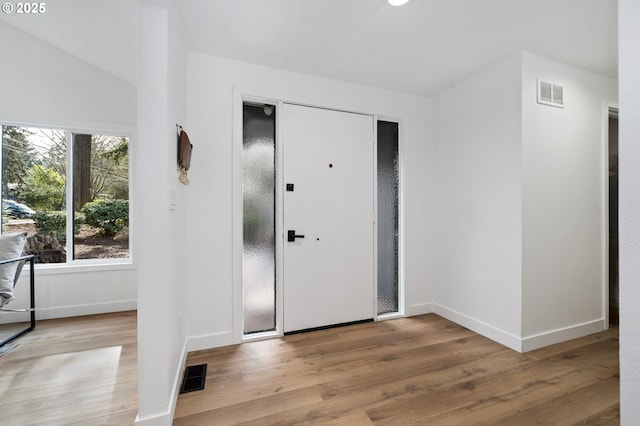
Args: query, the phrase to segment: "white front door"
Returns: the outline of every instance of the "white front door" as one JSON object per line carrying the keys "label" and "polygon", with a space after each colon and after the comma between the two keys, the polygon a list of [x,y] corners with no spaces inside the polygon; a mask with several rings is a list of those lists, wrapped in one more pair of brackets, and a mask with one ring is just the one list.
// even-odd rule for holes
{"label": "white front door", "polygon": [[[374,209],[373,205],[374,175],[374,121],[372,116],[286,104],[283,109],[283,175],[286,188],[284,195],[284,249],[283,253],[284,331],[288,332],[374,318]],[[295,231],[295,241],[288,241],[290,231]]]}

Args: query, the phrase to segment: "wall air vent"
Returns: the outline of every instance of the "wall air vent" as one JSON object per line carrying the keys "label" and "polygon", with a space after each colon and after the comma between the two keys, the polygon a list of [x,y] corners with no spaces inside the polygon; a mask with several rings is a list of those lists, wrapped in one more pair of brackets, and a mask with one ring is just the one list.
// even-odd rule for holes
{"label": "wall air vent", "polygon": [[539,80],[537,82],[537,102],[540,104],[548,105],[561,108],[564,108],[564,90],[563,86]]}

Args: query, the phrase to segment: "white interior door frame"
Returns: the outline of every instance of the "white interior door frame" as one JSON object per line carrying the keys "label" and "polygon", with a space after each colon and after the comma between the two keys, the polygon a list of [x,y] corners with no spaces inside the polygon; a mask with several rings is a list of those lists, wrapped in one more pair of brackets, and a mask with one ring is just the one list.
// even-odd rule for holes
{"label": "white interior door frame", "polygon": [[[404,161],[403,122],[401,118],[374,114],[364,111],[351,111],[324,105],[319,105],[298,100],[286,100],[276,94],[234,86],[232,98],[232,251],[232,335],[234,345],[246,341],[282,336],[284,319],[283,312],[284,303],[282,278],[284,271],[282,259],[284,239],[283,219],[284,191],[282,149],[281,145],[283,124],[281,111],[284,103],[373,116],[374,126],[374,171],[377,170],[377,121],[380,120],[398,123],[399,195],[398,264],[398,312],[377,316],[377,180],[375,172],[372,184],[374,192],[374,219],[375,217],[373,254],[374,260],[374,289],[373,316],[375,321],[404,316],[406,311],[405,303],[404,266],[404,200],[403,165]],[[276,173],[276,213],[275,224],[276,246],[276,327],[275,331],[248,336],[244,336],[243,287],[243,209],[242,176],[243,122],[243,102],[262,103],[276,105],[276,157],[275,161]]]}
{"label": "white interior door frame", "polygon": [[601,210],[602,218],[601,231],[602,251],[601,255],[602,269],[602,275],[601,279],[602,285],[602,309],[605,329],[609,329],[610,314],[609,303],[609,289],[610,285],[609,278],[609,218],[610,214],[609,209],[609,119],[611,110],[615,110],[619,112],[619,107],[618,102],[612,101],[603,101],[602,106],[601,120],[602,124],[601,147],[601,153],[602,157],[601,164]]}

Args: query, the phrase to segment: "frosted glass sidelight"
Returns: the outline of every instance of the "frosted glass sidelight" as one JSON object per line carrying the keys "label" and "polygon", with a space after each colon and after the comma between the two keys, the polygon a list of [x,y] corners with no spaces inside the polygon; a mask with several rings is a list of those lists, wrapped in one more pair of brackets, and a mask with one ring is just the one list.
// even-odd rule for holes
{"label": "frosted glass sidelight", "polygon": [[275,107],[270,105],[258,105],[244,104],[243,109],[243,273],[244,299],[244,334],[275,330],[275,174]]}
{"label": "frosted glass sidelight", "polygon": [[398,228],[399,186],[398,135],[398,123],[378,121],[377,126],[378,131],[377,142],[377,170],[378,244],[378,314],[398,312]]}

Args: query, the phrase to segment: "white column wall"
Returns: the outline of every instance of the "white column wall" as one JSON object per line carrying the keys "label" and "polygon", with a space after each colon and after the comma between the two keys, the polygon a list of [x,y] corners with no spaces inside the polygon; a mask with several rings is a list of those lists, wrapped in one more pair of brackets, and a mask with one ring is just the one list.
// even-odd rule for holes
{"label": "white column wall", "polygon": [[[525,350],[605,329],[604,297],[606,282],[606,240],[608,236],[606,185],[608,165],[605,148],[607,115],[605,106],[617,104],[617,81],[552,60],[528,53],[523,53],[522,91],[523,128],[522,147],[523,179],[523,253],[522,331]],[[537,78],[564,86],[565,108],[560,108],[538,104],[536,98],[536,82]]]}
{"label": "white column wall", "polygon": [[433,207],[437,210],[438,226],[436,258],[437,272],[435,299],[436,312],[515,349],[519,349],[519,340],[521,324],[521,143],[521,59],[517,53],[481,71],[438,96],[436,100],[436,129],[438,173],[438,203]]}
{"label": "white column wall", "polygon": [[[184,267],[186,238],[185,203],[189,188],[178,186],[176,123],[185,124],[185,55],[182,45],[182,35],[178,20],[179,4],[172,0],[163,4],[141,2],[139,6],[138,101],[138,143],[136,150],[134,197],[136,201],[135,217],[137,226],[135,246],[138,269],[138,413],[136,425],[171,425],[186,354],[186,289]],[[170,209],[170,202],[175,202],[175,209]]]}
{"label": "white column wall", "polygon": [[619,201],[620,267],[620,331],[621,425],[628,426],[640,424],[640,308],[640,221],[640,57],[638,49],[640,42],[640,4],[635,0],[619,0],[619,46],[620,64],[619,68],[620,120],[620,137],[619,144],[620,162]]}

